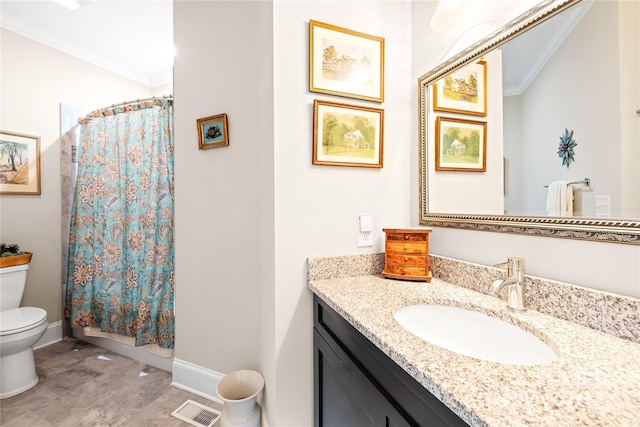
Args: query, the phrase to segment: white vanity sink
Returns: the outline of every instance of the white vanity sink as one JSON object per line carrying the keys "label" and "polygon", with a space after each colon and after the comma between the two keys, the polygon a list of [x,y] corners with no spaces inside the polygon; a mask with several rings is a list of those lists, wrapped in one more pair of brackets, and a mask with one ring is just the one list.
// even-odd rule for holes
{"label": "white vanity sink", "polygon": [[559,359],[554,351],[545,343],[529,332],[511,324],[478,312],[451,306],[439,305],[412,305],[394,311],[394,318],[403,328],[417,336],[431,343],[457,353],[475,358],[504,364],[523,365],[538,365],[548,363]]}

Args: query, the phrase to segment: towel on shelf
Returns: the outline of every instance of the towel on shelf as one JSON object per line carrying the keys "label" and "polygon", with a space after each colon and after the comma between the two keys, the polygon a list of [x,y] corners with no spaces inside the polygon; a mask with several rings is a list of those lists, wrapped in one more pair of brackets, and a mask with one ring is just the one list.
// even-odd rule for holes
{"label": "towel on shelf", "polygon": [[550,216],[573,216],[573,202],[574,198],[573,191],[573,187],[566,181],[555,181],[548,185],[547,203],[546,206],[547,214]]}

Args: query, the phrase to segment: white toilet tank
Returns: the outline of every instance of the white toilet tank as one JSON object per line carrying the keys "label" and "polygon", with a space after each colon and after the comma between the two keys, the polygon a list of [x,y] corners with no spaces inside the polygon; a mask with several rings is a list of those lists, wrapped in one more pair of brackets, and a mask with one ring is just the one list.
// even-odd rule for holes
{"label": "white toilet tank", "polygon": [[23,264],[21,265],[0,268],[0,311],[5,311],[19,307],[24,291],[29,264]]}

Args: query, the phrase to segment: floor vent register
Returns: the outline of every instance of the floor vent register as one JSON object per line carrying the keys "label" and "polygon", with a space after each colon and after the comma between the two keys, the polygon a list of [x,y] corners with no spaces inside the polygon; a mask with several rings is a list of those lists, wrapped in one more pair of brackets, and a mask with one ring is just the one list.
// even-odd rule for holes
{"label": "floor vent register", "polygon": [[214,425],[220,416],[221,412],[192,400],[188,400],[170,414],[173,416],[195,426],[202,427],[209,427]]}

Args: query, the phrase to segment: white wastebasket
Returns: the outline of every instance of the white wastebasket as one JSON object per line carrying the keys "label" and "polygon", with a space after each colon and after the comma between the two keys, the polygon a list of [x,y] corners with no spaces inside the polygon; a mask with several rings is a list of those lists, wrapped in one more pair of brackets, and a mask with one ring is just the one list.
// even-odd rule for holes
{"label": "white wastebasket", "polygon": [[224,408],[221,413],[220,426],[248,427],[258,427],[260,424],[260,407],[257,403],[257,399],[264,387],[264,378],[260,373],[250,370],[238,370],[227,375],[217,384],[217,393],[224,403]]}

